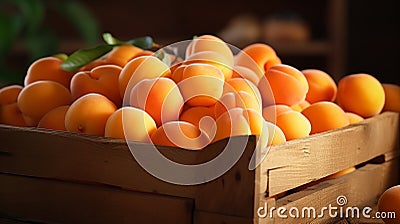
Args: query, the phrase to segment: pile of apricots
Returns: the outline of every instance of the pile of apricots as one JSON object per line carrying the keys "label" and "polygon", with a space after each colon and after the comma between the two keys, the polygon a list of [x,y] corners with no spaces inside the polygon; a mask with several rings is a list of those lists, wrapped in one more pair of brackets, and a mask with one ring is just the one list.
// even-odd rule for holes
{"label": "pile of apricots", "polygon": [[23,86],[15,85],[4,87],[0,90],[0,124],[27,127],[34,127],[149,143],[191,149],[203,149],[206,145],[231,136],[244,135],[256,135],[264,147],[347,126],[386,111],[400,111],[400,86],[393,84],[382,84],[370,74],[353,74],[345,76],[336,84],[329,74],[317,69],[309,69],[301,70],[283,63],[273,48],[263,43],[250,44],[235,55],[227,43],[215,36],[204,35],[191,40],[186,49],[184,58],[178,58],[170,54],[173,63],[169,64],[155,56],[154,52],[129,45],[116,46],[112,51],[82,67],[77,72],[69,72],[61,69],[62,59],[52,56],[39,59],[33,62],[27,71]]}

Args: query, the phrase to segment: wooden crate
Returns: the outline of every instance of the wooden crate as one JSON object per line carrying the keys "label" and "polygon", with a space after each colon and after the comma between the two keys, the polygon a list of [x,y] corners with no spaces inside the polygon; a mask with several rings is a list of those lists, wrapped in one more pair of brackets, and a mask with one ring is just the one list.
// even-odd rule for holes
{"label": "wooden crate", "polygon": [[[254,170],[247,169],[257,141],[254,136],[239,136],[232,139],[234,142],[248,138],[246,148],[239,160],[228,172],[213,181],[198,185],[191,186],[175,185],[159,180],[148,173],[136,162],[124,141],[30,128],[20,128],[0,125],[0,221],[7,223],[33,222],[48,223],[195,223],[293,223],[292,219],[270,218],[258,217],[257,211],[265,205],[286,208],[308,206],[319,208],[335,203],[338,196],[345,195],[348,200],[348,206],[361,206],[376,202],[380,194],[388,187],[398,183],[399,171],[399,113],[386,112],[377,116],[347,127],[288,142],[282,145],[272,147],[263,162]],[[159,151],[169,158],[184,164],[195,164],[212,159],[222,151],[228,141],[224,140],[209,146],[200,152],[159,146]],[[335,179],[324,181],[299,191],[299,187],[355,165],[359,168],[354,172]],[[324,217],[319,219],[309,218],[293,221],[302,223],[311,222],[319,223],[341,221],[339,217],[335,219]],[[152,145],[137,143],[137,147],[145,150]],[[286,192],[286,196],[278,198],[268,197]],[[231,145],[227,150],[240,150]]]}

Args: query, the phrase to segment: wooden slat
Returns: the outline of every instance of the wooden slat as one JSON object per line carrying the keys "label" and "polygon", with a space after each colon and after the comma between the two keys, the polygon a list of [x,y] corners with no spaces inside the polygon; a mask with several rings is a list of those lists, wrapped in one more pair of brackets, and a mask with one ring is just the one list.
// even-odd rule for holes
{"label": "wooden slat", "polygon": [[48,223],[188,223],[192,223],[193,200],[184,198],[163,196],[152,194],[121,190],[109,187],[68,183],[60,181],[49,180],[12,175],[8,175],[0,174],[0,214],[5,214],[18,220],[34,221]]}
{"label": "wooden slat", "polygon": [[[299,192],[291,194],[276,201],[276,207],[283,207],[288,210],[294,207],[300,209],[306,207],[320,208],[330,205],[338,207],[337,198],[342,195],[347,198],[347,204],[342,207],[344,208],[356,206],[361,209],[365,206],[377,201],[380,196],[386,189],[399,183],[399,159],[395,159],[382,164],[370,164],[358,169],[352,173],[330,180],[323,182]],[[325,216],[319,219],[308,218],[300,219],[291,219],[290,216],[286,219],[278,219],[276,213],[273,215],[275,223],[294,223],[301,220],[302,223],[329,223],[333,221],[325,211]],[[266,221],[260,218],[260,224]]]}
{"label": "wooden slat", "polygon": [[234,216],[228,216],[220,214],[203,212],[199,211],[195,211],[194,216],[193,224],[250,224],[254,223],[253,219],[251,218],[246,218]]}
{"label": "wooden slat", "polygon": [[[248,165],[255,146],[255,136],[239,136],[232,139],[226,150],[238,153],[242,150],[241,145],[234,142],[245,142],[245,151],[238,161],[228,172],[214,180],[205,184],[192,186],[171,184],[158,179],[145,171],[134,159],[124,141],[79,135],[71,133],[25,128],[18,128],[7,126],[0,126],[0,173],[4,173],[31,176],[89,184],[102,184],[137,191],[190,198],[195,199],[196,208],[205,211],[247,217],[253,217],[254,189],[255,189],[254,172],[248,169]],[[164,147],[158,147],[161,153],[177,162],[185,164],[197,164],[208,161],[218,155],[224,148],[228,141],[224,140],[215,143],[200,151],[196,151]],[[134,143],[138,150],[152,150],[150,144]],[[201,172],[215,172],[211,168]],[[243,208],[243,202],[248,205]]]}
{"label": "wooden slat", "polygon": [[266,192],[270,195],[274,195],[326,176],[347,168],[367,161],[377,156],[394,150],[398,148],[399,134],[399,113],[390,112],[386,112],[366,120],[357,124],[351,125],[340,129],[313,135],[309,137],[288,142],[271,148],[269,153],[259,167],[261,171],[259,178],[261,196]]}

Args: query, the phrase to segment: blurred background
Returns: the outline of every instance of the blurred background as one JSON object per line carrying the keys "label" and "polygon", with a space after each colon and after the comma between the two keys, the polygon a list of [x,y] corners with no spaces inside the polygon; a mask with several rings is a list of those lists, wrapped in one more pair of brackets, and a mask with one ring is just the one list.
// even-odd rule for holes
{"label": "blurred background", "polygon": [[123,41],[142,36],[152,36],[157,43],[165,45],[178,41],[190,39],[197,35],[212,34],[219,36],[227,42],[241,48],[256,42],[264,42],[274,47],[282,61],[299,69],[314,68],[321,69],[327,72],[336,80],[345,75],[362,72],[372,74],[382,82],[400,84],[399,71],[399,17],[396,0],[387,0],[377,5],[375,1],[352,0],[317,0],[297,1],[293,0],[265,1],[258,0],[250,1],[241,1],[237,0],[225,1],[206,0],[193,2],[178,0],[163,1],[159,0],[147,1],[99,0],[95,1],[83,0],[61,0],[57,1],[35,0],[0,0],[0,85],[23,82],[23,78],[30,63],[38,58],[58,53],[70,53],[81,48],[93,47],[102,42],[101,33],[109,32]]}

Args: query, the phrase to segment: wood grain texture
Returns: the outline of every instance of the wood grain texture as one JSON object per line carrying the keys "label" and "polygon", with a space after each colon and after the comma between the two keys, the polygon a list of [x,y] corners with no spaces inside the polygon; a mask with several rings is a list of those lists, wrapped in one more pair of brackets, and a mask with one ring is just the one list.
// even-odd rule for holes
{"label": "wood grain texture", "polygon": [[166,196],[122,190],[110,187],[77,184],[58,181],[12,175],[0,174],[0,180],[1,184],[0,191],[0,214],[6,214],[18,220],[22,220],[49,223],[157,223],[192,223],[193,200],[183,198]]}
{"label": "wood grain texture", "polygon": [[[289,210],[294,207],[300,209],[310,207],[316,208],[317,217],[321,212],[321,208],[331,205],[338,208],[337,213],[339,215],[340,207],[337,202],[338,196],[345,196],[348,202],[343,206],[344,210],[349,207],[358,207],[361,211],[364,206],[372,205],[376,203],[380,196],[386,189],[399,183],[399,158],[380,164],[370,164],[358,169],[352,173],[330,180],[318,184],[296,193],[291,194],[276,201],[276,207],[283,207]],[[326,210],[322,218],[316,218],[306,216],[301,219],[295,219],[288,217],[287,219],[277,218],[276,210],[274,216],[276,223],[293,223],[300,220],[303,223],[330,223],[335,219],[340,219],[340,216],[333,218],[328,215]],[[347,219],[353,222],[362,220],[364,219],[352,218]],[[375,212],[370,212],[372,218]],[[264,221],[260,219],[260,224]],[[359,217],[362,218],[361,212]]]}
{"label": "wood grain texture", "polygon": [[268,155],[259,167],[261,174],[259,178],[261,194],[274,195],[337,172],[347,168],[367,161],[378,156],[394,150],[398,150],[399,134],[399,113],[386,112],[362,122],[339,129],[318,134],[313,135],[305,138],[287,142],[286,144],[271,147]]}

